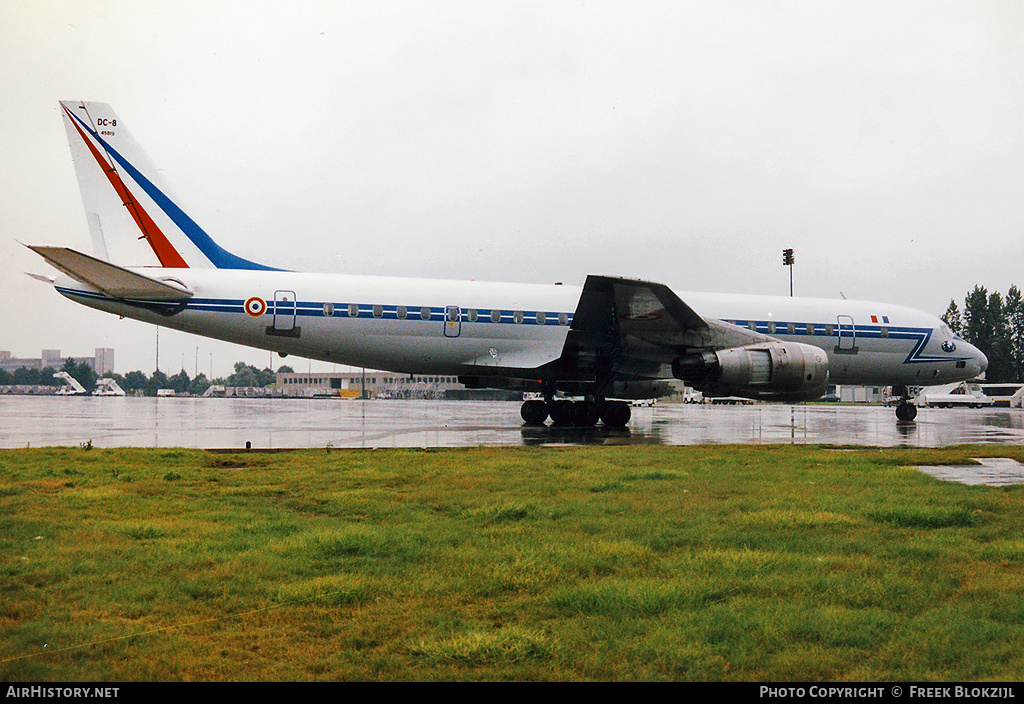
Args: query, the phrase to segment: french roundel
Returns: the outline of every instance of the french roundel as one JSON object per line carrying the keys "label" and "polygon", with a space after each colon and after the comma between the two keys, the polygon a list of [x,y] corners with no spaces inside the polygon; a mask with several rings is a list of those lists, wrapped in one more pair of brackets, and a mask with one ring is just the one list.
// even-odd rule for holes
{"label": "french roundel", "polygon": [[262,298],[256,297],[250,297],[245,303],[245,309],[248,314],[253,317],[258,317],[263,315],[266,311],[266,303]]}

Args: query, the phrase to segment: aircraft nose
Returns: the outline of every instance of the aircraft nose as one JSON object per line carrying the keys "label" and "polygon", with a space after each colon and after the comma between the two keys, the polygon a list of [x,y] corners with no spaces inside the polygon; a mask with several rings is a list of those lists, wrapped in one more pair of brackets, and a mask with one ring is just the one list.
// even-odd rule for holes
{"label": "aircraft nose", "polygon": [[969,360],[967,364],[969,371],[973,372],[973,376],[977,377],[985,372],[989,363],[987,356],[979,349],[973,345],[967,345],[968,349],[964,350],[969,356]]}
{"label": "aircraft nose", "polygon": [[979,368],[978,374],[985,372],[988,366],[988,360],[986,355],[981,351],[976,349],[976,357]]}

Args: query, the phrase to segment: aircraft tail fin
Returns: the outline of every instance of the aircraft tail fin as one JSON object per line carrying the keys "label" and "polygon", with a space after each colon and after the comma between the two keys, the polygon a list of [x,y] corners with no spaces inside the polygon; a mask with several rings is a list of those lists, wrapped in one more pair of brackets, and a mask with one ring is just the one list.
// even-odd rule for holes
{"label": "aircraft tail fin", "polygon": [[129,262],[133,264],[154,264],[167,268],[272,269],[227,252],[214,242],[204,230],[187,215],[163,183],[158,170],[154,167],[110,106],[103,103],[80,101],[59,101],[74,161],[95,255],[100,260],[109,261],[112,254],[131,251],[131,243],[144,239],[156,260]]}

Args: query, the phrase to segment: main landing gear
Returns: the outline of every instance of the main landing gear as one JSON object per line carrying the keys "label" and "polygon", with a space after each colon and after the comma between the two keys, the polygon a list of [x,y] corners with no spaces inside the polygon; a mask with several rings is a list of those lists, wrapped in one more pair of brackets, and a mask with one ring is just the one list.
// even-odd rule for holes
{"label": "main landing gear", "polygon": [[894,395],[898,394],[901,398],[895,410],[896,416],[899,421],[906,422],[912,421],[916,418],[917,412],[917,408],[911,401],[907,387],[894,387],[893,390]]}
{"label": "main landing gear", "polygon": [[549,416],[555,426],[566,427],[591,427],[600,421],[609,427],[623,427],[628,424],[631,416],[631,406],[623,401],[560,401],[529,400],[524,402],[521,408],[521,415],[526,425],[543,425]]}

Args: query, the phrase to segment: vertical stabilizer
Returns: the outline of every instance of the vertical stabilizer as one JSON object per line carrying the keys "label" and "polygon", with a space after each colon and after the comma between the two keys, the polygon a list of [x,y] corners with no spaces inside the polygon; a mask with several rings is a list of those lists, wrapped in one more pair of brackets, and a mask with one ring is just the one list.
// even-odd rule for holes
{"label": "vertical stabilizer", "polygon": [[101,221],[98,213],[87,209],[86,216],[91,238],[93,243],[93,249],[96,257],[105,261],[110,261],[105,239],[103,234]]}
{"label": "vertical stabilizer", "polygon": [[[184,268],[271,269],[232,254],[221,248],[184,211],[163,182],[158,172],[109,105],[84,101],[60,101],[61,108],[82,195],[95,256],[104,260],[126,256],[132,260],[119,263],[133,265],[155,265],[167,268]],[[143,255],[136,246],[141,241],[148,245],[149,254]]]}

